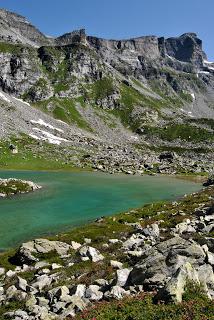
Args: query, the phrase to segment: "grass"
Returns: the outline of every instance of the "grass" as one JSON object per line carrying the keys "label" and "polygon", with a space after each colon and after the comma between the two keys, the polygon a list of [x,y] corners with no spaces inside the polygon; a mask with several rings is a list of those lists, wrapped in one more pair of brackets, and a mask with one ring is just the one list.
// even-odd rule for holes
{"label": "grass", "polygon": [[114,88],[113,79],[105,77],[105,78],[102,79],[97,81],[91,86],[93,99],[94,99],[97,104],[100,100],[101,100],[107,97],[112,95],[113,94],[115,89]]}
{"label": "grass", "polygon": [[[10,141],[6,140],[0,141],[0,148],[1,152],[0,157],[0,169],[4,169],[25,170],[44,170],[48,171],[53,170],[81,170],[81,168],[76,168],[70,159],[69,156],[64,153],[64,148],[43,142],[39,144],[37,141],[25,135],[20,135],[20,137],[11,137]],[[12,143],[18,147],[18,154],[12,154],[8,146]],[[80,157],[82,152],[74,150]],[[68,147],[67,151],[73,152],[73,149]],[[53,158],[53,154],[55,155]]]}
{"label": "grass", "polygon": [[153,301],[153,295],[149,295],[144,293],[133,297],[124,298],[124,299],[120,301],[102,302],[76,316],[75,319],[79,320],[83,319],[88,320],[159,320],[214,320],[214,306],[213,301],[210,300],[198,290],[195,286],[189,285],[186,289],[186,295],[185,299],[182,303],[177,305],[172,303],[168,304],[160,303],[156,305]]}
{"label": "grass", "polygon": [[[69,124],[74,124],[80,128],[91,132],[93,131],[89,124],[85,120],[77,109],[76,104],[79,103],[79,98],[75,99],[65,98],[58,98],[54,97],[47,100],[41,101],[36,103],[35,106],[41,109],[45,112],[51,114],[55,118],[65,122]],[[49,109],[48,106],[52,106]]]}
{"label": "grass", "polygon": [[145,126],[144,129],[144,134],[145,134],[149,136],[157,136],[163,140],[172,141],[180,138],[180,139],[188,141],[202,142],[203,141],[214,141],[214,137],[213,132],[207,130],[203,128],[201,128],[187,124],[171,124],[164,127],[153,127]]}
{"label": "grass", "polygon": [[22,54],[24,49],[26,50],[27,48],[28,52],[35,52],[35,51],[32,47],[28,47],[20,44],[14,44],[10,43],[0,42],[0,52],[5,53],[17,54],[18,55]]}

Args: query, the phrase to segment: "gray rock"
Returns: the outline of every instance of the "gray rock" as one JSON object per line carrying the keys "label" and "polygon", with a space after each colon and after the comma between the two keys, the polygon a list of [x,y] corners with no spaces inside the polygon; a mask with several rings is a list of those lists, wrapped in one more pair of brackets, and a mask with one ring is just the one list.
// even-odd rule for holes
{"label": "gray rock", "polygon": [[27,291],[27,287],[28,285],[26,280],[20,277],[18,277],[17,280],[16,284],[16,288],[19,290],[25,291],[25,292]]}
{"label": "gray rock", "polygon": [[158,224],[154,223],[155,224],[152,224],[146,228],[145,228],[142,230],[143,234],[147,237],[155,237],[153,238],[157,239],[159,238],[160,232]]}
{"label": "gray rock", "polygon": [[123,265],[122,263],[117,261],[112,260],[111,259],[110,264],[113,268],[119,269],[122,269]]}
{"label": "gray rock", "polygon": [[75,295],[81,298],[83,298],[85,296],[86,286],[87,285],[81,284],[74,286],[70,291],[71,295]]}
{"label": "gray rock", "polygon": [[110,291],[105,292],[104,297],[108,300],[115,299],[119,300],[128,295],[129,295],[129,291],[125,291],[124,289],[119,286],[113,286]]}
{"label": "gray rock", "polygon": [[42,276],[38,276],[35,282],[32,283],[32,286],[40,291],[44,289],[45,287],[49,286],[52,282],[52,277],[51,277],[47,275],[40,275]]}
{"label": "gray rock", "polygon": [[100,290],[100,287],[97,285],[91,285],[86,289],[85,296],[85,297],[91,301],[98,301],[102,299],[103,298],[103,294]]}
{"label": "gray rock", "polygon": [[163,290],[159,292],[159,299],[164,300],[171,300],[175,302],[175,303],[179,303],[182,302],[182,296],[184,292],[187,282],[189,281],[200,284],[199,279],[197,271],[192,267],[190,263],[186,263],[186,264],[179,268],[176,273],[166,285]]}
{"label": "gray rock", "polygon": [[125,287],[127,285],[129,276],[131,271],[133,270],[130,268],[124,268],[126,269],[117,270],[116,275],[116,286]]}
{"label": "gray rock", "polygon": [[211,265],[204,264],[198,268],[198,275],[200,283],[209,297],[213,299],[214,297],[214,276],[213,269]]}
{"label": "gray rock", "polygon": [[92,262],[96,262],[100,261],[104,259],[104,256],[96,249],[92,247],[88,246],[84,246],[80,248],[79,253],[82,258],[87,258],[91,260]]}

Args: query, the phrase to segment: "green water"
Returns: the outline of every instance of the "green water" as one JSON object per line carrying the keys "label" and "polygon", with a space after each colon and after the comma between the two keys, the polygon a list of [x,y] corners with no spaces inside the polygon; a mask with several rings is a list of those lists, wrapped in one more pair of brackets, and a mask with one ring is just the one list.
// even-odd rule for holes
{"label": "green water", "polygon": [[0,200],[0,251],[17,245],[24,241],[37,237],[52,234],[64,230],[69,227],[79,225],[104,215],[111,215],[131,208],[138,207],[146,203],[150,203],[155,201],[173,199],[186,193],[190,193],[200,189],[201,185],[196,183],[169,177],[134,176],[118,175],[111,175],[100,173],[89,173],[81,172],[77,173],[59,172],[33,172],[1,171],[0,178],[6,178],[13,177],[31,180],[42,185],[44,189],[28,194],[22,195]]}

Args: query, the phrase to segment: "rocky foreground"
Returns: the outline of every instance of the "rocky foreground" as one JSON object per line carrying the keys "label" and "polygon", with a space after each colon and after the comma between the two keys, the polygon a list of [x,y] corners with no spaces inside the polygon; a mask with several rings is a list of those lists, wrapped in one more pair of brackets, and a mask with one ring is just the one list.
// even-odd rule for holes
{"label": "rocky foreground", "polygon": [[0,290],[0,314],[6,319],[60,319],[73,318],[78,313],[101,301],[108,301],[119,300],[130,295],[134,297],[143,292],[156,292],[154,299],[167,302],[171,301],[177,303],[181,302],[186,286],[190,283],[200,286],[209,299],[214,299],[214,204],[214,187],[210,186],[198,193],[186,196],[178,202],[153,204],[113,217],[98,219],[95,223],[58,236],[53,239],[38,239],[24,243],[20,247],[16,252],[2,255],[0,262],[1,285]]}
{"label": "rocky foreground", "polygon": [[0,179],[0,198],[5,198],[5,197],[17,194],[29,193],[29,192],[37,190],[41,188],[42,187],[30,181],[21,180],[19,179],[10,178],[8,179]]}

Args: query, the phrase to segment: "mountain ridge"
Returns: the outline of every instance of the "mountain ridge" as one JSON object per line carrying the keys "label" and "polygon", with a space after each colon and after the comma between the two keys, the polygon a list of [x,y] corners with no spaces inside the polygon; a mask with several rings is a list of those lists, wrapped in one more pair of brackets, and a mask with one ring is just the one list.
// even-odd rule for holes
{"label": "mountain ridge", "polygon": [[[146,36],[125,40],[108,40],[87,35],[84,29],[74,31],[55,38],[47,38],[22,17],[0,10],[0,17],[3,17],[0,27],[0,86],[3,102],[0,108],[6,123],[0,134],[4,139],[20,133],[29,135],[40,141],[50,141],[51,126],[57,127],[56,121],[63,121],[66,125],[65,133],[61,133],[60,145],[72,145],[72,136],[75,132],[81,142],[82,133],[88,139],[94,139],[97,146],[102,142],[105,146],[100,147],[106,158],[102,161],[102,155],[97,156],[98,149],[90,151],[91,157],[85,158],[83,162],[99,168],[117,170],[116,165],[111,166],[114,157],[118,159],[120,168],[120,160],[123,151],[117,156],[118,144],[133,149],[133,156],[124,154],[123,163],[134,162],[134,168],[139,167],[140,152],[150,154],[152,163],[158,163],[158,155],[153,157],[154,150],[186,150],[193,150],[195,160],[200,163],[199,167],[203,168],[203,156],[195,153],[194,149],[208,150],[208,157],[205,171],[210,167],[208,159],[212,159],[213,145],[214,95],[214,64],[208,61],[200,40],[195,33],[185,33],[179,37],[169,38]],[[45,135],[41,131],[33,132],[32,120],[50,124]],[[31,107],[31,112],[25,112],[28,103]],[[25,38],[21,37],[20,30],[25,30]],[[5,104],[5,94],[10,103]],[[76,142],[84,149],[84,143]],[[112,147],[113,151],[108,153],[108,147]],[[22,121],[17,121],[17,113]],[[12,104],[15,111],[11,113]],[[5,36],[5,25],[7,32]]]}

